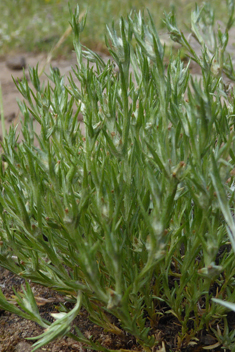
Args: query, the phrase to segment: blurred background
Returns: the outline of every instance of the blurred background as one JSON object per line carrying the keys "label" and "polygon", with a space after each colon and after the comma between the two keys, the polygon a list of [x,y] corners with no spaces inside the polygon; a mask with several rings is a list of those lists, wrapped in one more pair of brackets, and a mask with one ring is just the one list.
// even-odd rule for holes
{"label": "blurred background", "polygon": [[[195,8],[195,1],[189,0],[92,0],[83,1],[73,0],[0,0],[0,12],[1,16],[0,29],[0,56],[10,55],[23,52],[36,52],[34,53],[48,52],[58,41],[68,27],[70,18],[68,2],[72,10],[78,4],[81,12],[87,10],[87,22],[86,27],[82,35],[82,43],[92,49],[101,52],[105,52],[105,42],[104,37],[106,24],[111,25],[112,21],[117,22],[120,16],[126,16],[131,10],[144,11],[148,8],[152,15],[159,31],[164,30],[164,24],[162,20],[164,12],[175,11],[178,27],[185,30],[190,25],[190,16],[191,10]],[[226,1],[217,0],[209,1],[215,10],[215,13],[218,20],[222,20],[226,13]],[[55,54],[58,56],[68,56],[72,51],[72,36],[70,34]],[[197,3],[199,5],[204,1],[198,0]]]}

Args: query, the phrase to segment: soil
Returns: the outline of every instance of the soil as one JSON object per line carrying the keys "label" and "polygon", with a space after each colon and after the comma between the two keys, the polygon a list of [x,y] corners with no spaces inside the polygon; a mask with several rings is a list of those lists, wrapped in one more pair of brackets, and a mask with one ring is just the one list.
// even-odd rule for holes
{"label": "soil", "polygon": [[[152,333],[159,339],[159,345],[152,351],[180,351],[191,352],[202,351],[206,347],[212,351],[221,351],[221,347],[217,343],[217,339],[210,335],[208,331],[202,331],[196,340],[192,340],[181,344],[178,338],[181,328],[173,316],[168,316],[160,319],[157,327],[152,328]],[[37,336],[43,333],[43,329],[37,324],[0,309],[0,352],[31,352],[33,342],[25,339]],[[11,77],[22,79],[24,71],[11,65],[12,58],[0,58],[0,80],[2,88],[2,94],[5,120],[7,131],[12,124],[16,126],[19,121],[19,110],[16,99],[22,99]],[[74,323],[78,326],[81,332],[87,337],[93,336],[93,341],[99,341],[101,345],[109,349],[118,350],[142,351],[141,347],[136,341],[134,337],[125,334],[118,336],[106,332],[101,328],[89,321],[87,312],[83,309]],[[36,284],[30,283],[32,288],[42,317],[50,321],[54,321],[50,313],[58,312],[58,307],[60,303],[66,303],[65,297],[49,289]],[[17,291],[21,291],[21,286],[25,280],[0,267],[0,287],[4,295],[10,300],[14,294],[12,287]],[[77,342],[70,338],[66,337],[53,342],[37,351],[41,352],[45,351],[56,352],[79,352],[87,351],[82,344]],[[26,62],[25,75],[29,78],[28,67],[35,67],[38,63],[42,65],[46,57],[42,54],[36,56],[28,53],[22,53],[18,61]],[[70,59],[65,59],[55,60],[51,62],[52,67],[58,67],[62,75],[67,76],[70,71],[72,66],[76,64],[76,57],[72,53]],[[228,48],[234,59],[235,55],[234,49],[235,35],[235,27],[232,31],[229,43]],[[193,74],[200,74],[199,68],[192,63],[191,70]],[[235,317],[231,315],[230,323],[234,328]],[[0,140],[2,135],[1,124],[0,125]],[[47,77],[43,75],[42,80],[46,81]],[[84,132],[83,121],[81,127]],[[198,50],[196,43],[195,44],[195,50]],[[169,39],[163,38],[164,42]],[[49,70],[47,67],[46,71],[48,74]]]}
{"label": "soil", "polygon": [[[221,351],[221,346],[215,337],[205,330],[200,332],[197,338],[189,339],[181,344],[179,337],[182,328],[173,315],[167,315],[160,319],[157,326],[151,326],[151,335],[154,335],[160,344],[152,350],[152,352],[159,351],[164,352],[171,351],[194,352],[203,351],[206,346],[212,351]],[[36,323],[29,321],[9,312],[0,309],[0,352],[31,352],[33,342],[25,339],[38,336],[45,330]],[[104,347],[108,349],[126,351],[142,351],[141,347],[133,336],[125,333],[118,335],[104,331],[102,328],[92,323],[89,319],[86,311],[83,308],[80,313],[73,323],[87,338],[92,337],[93,342],[98,342]],[[33,292],[38,306],[41,317],[51,322],[55,321],[50,313],[58,313],[58,308],[61,302],[68,308],[73,308],[71,303],[67,302],[65,297],[52,290],[37,284],[30,283]],[[12,286],[18,292],[22,292],[21,286],[24,285],[24,280],[4,268],[0,268],[0,286],[3,293],[8,300],[14,300],[14,292]],[[80,343],[68,337],[64,337],[53,342],[42,348],[38,349],[39,352],[89,352],[90,350],[86,348]],[[235,314],[229,318],[230,329],[234,329],[235,325]],[[117,325],[120,331],[119,322],[110,317],[111,322]]]}

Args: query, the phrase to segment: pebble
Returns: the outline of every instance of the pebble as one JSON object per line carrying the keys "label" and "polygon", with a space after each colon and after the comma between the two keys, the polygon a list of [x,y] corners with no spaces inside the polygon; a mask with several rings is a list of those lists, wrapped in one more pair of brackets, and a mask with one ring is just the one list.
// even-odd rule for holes
{"label": "pebble", "polygon": [[[16,115],[14,111],[13,113],[11,113],[5,116],[5,118],[10,124],[16,117]],[[1,119],[1,114],[0,117]]]}
{"label": "pebble", "polygon": [[17,352],[31,352],[32,350],[32,345],[26,342],[20,342],[16,345],[15,350]]}
{"label": "pebble", "polygon": [[6,61],[6,65],[9,69],[14,70],[23,70],[21,69],[26,68],[26,61],[24,56],[19,55],[15,55],[15,56],[8,57]]}

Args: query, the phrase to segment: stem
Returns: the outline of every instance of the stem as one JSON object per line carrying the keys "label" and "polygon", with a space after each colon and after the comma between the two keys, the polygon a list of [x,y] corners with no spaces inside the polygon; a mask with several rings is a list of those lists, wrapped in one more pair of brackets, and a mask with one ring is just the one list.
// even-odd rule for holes
{"label": "stem", "polygon": [[5,139],[6,131],[5,125],[4,114],[3,106],[2,93],[1,82],[0,85],[0,109],[1,119],[2,133],[2,137],[3,141]]}

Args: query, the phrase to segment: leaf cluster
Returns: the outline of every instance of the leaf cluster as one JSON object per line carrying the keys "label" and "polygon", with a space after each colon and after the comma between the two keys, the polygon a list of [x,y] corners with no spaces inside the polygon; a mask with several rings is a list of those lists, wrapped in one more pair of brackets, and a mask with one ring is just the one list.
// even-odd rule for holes
{"label": "leaf cluster", "polygon": [[[234,140],[234,92],[226,86],[223,74],[235,78],[232,63],[225,50],[228,40],[228,32],[233,22],[234,9],[230,0],[230,17],[225,31],[215,30],[213,13],[207,5],[201,9],[196,8],[192,15],[192,33],[201,45],[201,55],[197,55],[184,35],[177,29],[173,13],[165,16],[165,21],[172,39],[177,41],[187,50],[189,55],[201,68],[201,78],[194,78],[179,56],[172,56],[167,68],[164,62],[164,50],[150,14],[147,20],[140,14],[134,13],[125,20],[121,18],[119,28],[109,27],[106,44],[112,57],[107,63],[97,54],[80,44],[80,36],[86,21],[79,22],[79,7],[70,15],[78,64],[72,71],[67,86],[58,70],[51,69],[48,85],[42,86],[36,68],[30,69],[31,89],[26,78],[15,83],[25,100],[19,104],[23,118],[21,123],[24,140],[18,144],[16,131],[12,128],[3,142],[3,160],[0,171],[0,224],[1,234],[0,265],[28,280],[50,287],[66,295],[76,303],[72,311],[58,316],[53,324],[41,320],[29,284],[24,292],[25,300],[18,295],[17,301],[22,311],[11,305],[1,293],[0,305],[44,326],[50,325],[35,345],[35,349],[64,334],[69,335],[94,349],[105,350],[105,348],[84,337],[76,326],[76,334],[69,333],[72,321],[83,305],[94,323],[113,333],[131,333],[145,349],[151,348],[158,343],[154,336],[154,330],[163,315],[173,314],[182,326],[182,341],[188,336],[192,337],[205,327],[209,328],[225,316],[226,308],[211,300],[212,297],[234,301],[235,249],[235,227],[233,218],[235,145]],[[86,128],[83,137],[77,118],[80,111],[83,115]],[[110,320],[110,313],[120,322],[116,327]],[[34,127],[35,120],[41,127],[40,134],[36,134]]]}

